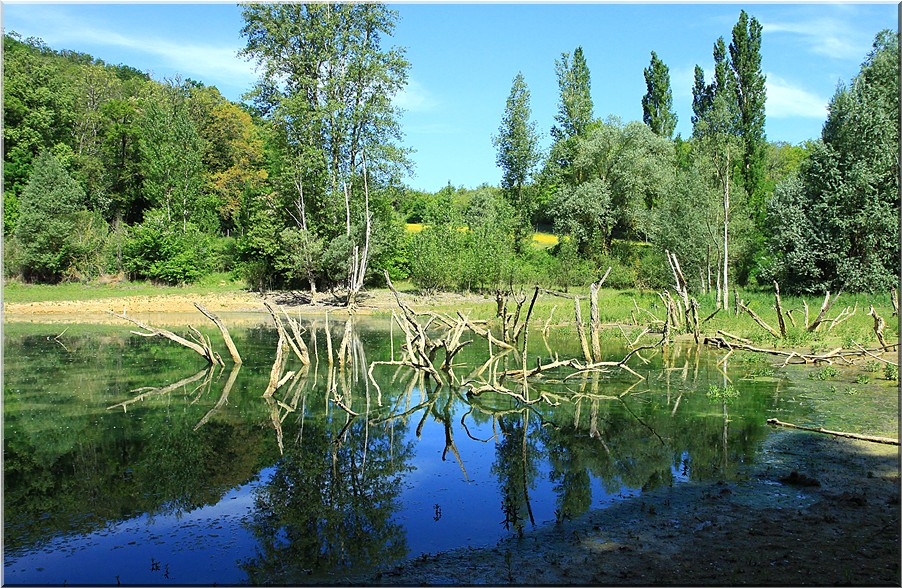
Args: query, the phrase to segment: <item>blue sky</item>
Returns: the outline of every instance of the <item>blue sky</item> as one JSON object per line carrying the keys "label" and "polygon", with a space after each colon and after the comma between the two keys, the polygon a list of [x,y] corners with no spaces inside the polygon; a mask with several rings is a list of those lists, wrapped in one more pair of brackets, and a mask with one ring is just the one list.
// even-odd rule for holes
{"label": "blue sky", "polygon": [[[670,69],[679,133],[691,134],[691,84],[695,63],[712,73],[712,47],[719,35],[729,43],[732,28],[743,8],[763,24],[762,67],[767,77],[767,139],[796,143],[819,136],[829,100],[839,81],[848,82],[858,71],[879,29],[898,29],[897,4],[709,4],[541,4],[392,4],[401,16],[394,36],[383,43],[405,47],[411,65],[409,86],[395,101],[406,110],[402,122],[406,146],[414,148],[415,175],[406,180],[411,187],[433,191],[447,184],[470,187],[501,181],[491,137],[497,133],[513,77],[522,70],[531,93],[532,116],[547,148],[559,96],[553,62],[582,45],[591,74],[595,116],[617,115],[625,121],[642,119],[641,98],[646,90],[643,73],[654,50]],[[217,86],[226,97],[238,101],[257,79],[253,66],[235,55],[243,45],[241,12],[236,4],[204,3],[104,4],[5,2],[3,6],[3,30],[41,38],[51,47],[85,52],[111,63],[122,63],[148,72],[156,79],[179,75]]]}

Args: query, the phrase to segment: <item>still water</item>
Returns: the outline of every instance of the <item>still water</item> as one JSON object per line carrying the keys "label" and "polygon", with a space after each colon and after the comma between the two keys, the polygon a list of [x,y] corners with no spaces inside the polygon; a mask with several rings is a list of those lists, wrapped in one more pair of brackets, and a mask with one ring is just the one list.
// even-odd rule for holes
{"label": "still water", "polygon": [[[61,335],[59,325],[4,325],[4,581],[8,584],[278,584],[334,582],[424,554],[464,546],[490,546],[505,537],[579,515],[656,487],[716,479],[735,479],[743,463],[752,461],[768,432],[766,417],[792,421],[810,410],[787,393],[791,386],[768,373],[758,359],[733,358],[724,373],[721,354],[687,345],[644,351],[629,363],[645,380],[623,371],[566,377],[574,370],[551,373],[528,390],[530,404],[497,392],[469,396],[466,385],[438,385],[407,367],[376,364],[367,377],[371,362],[400,359],[403,337],[384,320],[356,319],[348,330],[340,317],[330,327],[335,350],[347,333],[350,363],[329,369],[323,320],[304,325],[317,334],[313,366],[305,370],[293,356],[288,367],[299,374],[265,400],[278,334],[267,324],[231,330],[245,364],[209,369],[200,357],[169,341],[132,335],[127,327],[72,325]],[[488,356],[488,345],[479,338],[456,355],[454,369],[457,383],[487,377],[478,371]],[[580,357],[571,333],[552,334],[550,341],[530,339],[529,358]],[[619,333],[605,338],[605,354],[615,361],[627,353]],[[730,382],[738,395],[715,395],[710,388]],[[516,353],[501,362],[519,366]]]}

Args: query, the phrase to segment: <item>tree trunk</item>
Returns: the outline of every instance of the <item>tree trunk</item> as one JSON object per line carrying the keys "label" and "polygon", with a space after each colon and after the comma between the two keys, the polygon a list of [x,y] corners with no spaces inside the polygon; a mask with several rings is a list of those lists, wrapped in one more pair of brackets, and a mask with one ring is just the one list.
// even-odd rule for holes
{"label": "tree trunk", "polygon": [[723,250],[723,279],[722,283],[723,293],[723,304],[724,308],[728,308],[729,299],[728,278],[728,224],[730,200],[729,167],[730,163],[729,152],[727,152],[727,161],[724,185],[723,207],[724,211]]}

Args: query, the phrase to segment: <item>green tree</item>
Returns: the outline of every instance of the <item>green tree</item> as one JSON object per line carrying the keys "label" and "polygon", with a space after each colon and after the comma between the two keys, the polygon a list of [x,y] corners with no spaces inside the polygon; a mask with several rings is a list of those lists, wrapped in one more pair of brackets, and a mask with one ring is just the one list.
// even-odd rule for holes
{"label": "green tree", "polygon": [[594,255],[609,251],[615,234],[624,237],[634,237],[648,234],[650,229],[649,212],[668,189],[672,180],[674,153],[672,144],[667,140],[654,134],[648,126],[637,121],[624,125],[619,119],[611,118],[588,132],[586,136],[577,140],[575,155],[568,181],[561,184],[550,207],[557,232],[574,236],[582,255]]}
{"label": "green tree", "polygon": [[553,126],[551,132],[553,138],[557,141],[565,140],[570,137],[584,135],[589,128],[593,121],[593,104],[591,96],[591,86],[590,73],[584,56],[582,47],[578,47],[574,50],[572,64],[568,53],[562,53],[561,58],[554,63],[560,92],[560,99],[555,120],[559,126]]}
{"label": "green tree", "polygon": [[125,268],[133,278],[154,280],[174,285],[191,283],[210,271],[210,237],[190,222],[172,224],[165,209],[152,209],[146,216],[143,222],[132,229],[123,247],[123,263]]}
{"label": "green tree", "polygon": [[790,178],[780,185],[768,208],[768,219],[771,272],[790,291],[815,292],[823,289],[865,291],[884,290],[897,283],[899,274],[899,172],[898,147],[899,125],[899,47],[897,34],[883,30],[876,37],[871,51],[849,87],[840,85],[831,101],[821,141],[815,145],[800,171],[799,181]]}
{"label": "green tree", "polygon": [[77,223],[77,212],[84,210],[85,193],[54,156],[45,150],[34,162],[30,181],[22,193],[20,204],[20,215],[16,229],[16,238],[20,246],[23,276],[28,280],[56,282],[62,278],[76,252],[73,231]]}
{"label": "green tree", "polygon": [[700,154],[707,156],[712,172],[709,177],[718,186],[722,199],[722,229],[721,270],[718,274],[717,302],[727,307],[729,299],[729,266],[730,262],[729,243],[731,208],[731,192],[735,183],[733,171],[739,148],[735,134],[737,115],[735,81],[732,75],[724,41],[721,36],[714,45],[713,53],[715,65],[714,79],[701,91],[700,82],[703,78],[703,71],[696,65],[693,107],[695,112],[693,136]]}
{"label": "green tree", "polygon": [[643,116],[643,121],[658,135],[668,139],[672,137],[678,120],[677,115],[673,112],[671,87],[668,67],[658,57],[652,50],[650,65],[644,71],[644,75],[648,93],[642,98]]}
{"label": "green tree", "polygon": [[[4,161],[3,170],[5,198],[21,196],[31,177],[33,163],[43,151],[60,152],[68,148],[75,95],[65,62],[54,57],[54,52],[40,39],[30,38],[23,40],[20,35],[13,33],[3,37],[3,143]],[[13,231],[14,227],[9,225],[7,232]]]}
{"label": "green tree", "polygon": [[502,190],[517,213],[519,217],[514,229],[515,249],[520,252],[527,229],[526,224],[531,215],[530,204],[527,200],[525,188],[540,157],[538,150],[538,137],[535,123],[531,121],[530,94],[522,72],[518,72],[513,81],[498,134],[492,138],[497,151],[496,163],[502,170]]}
{"label": "green tree", "polygon": [[[391,99],[406,85],[409,65],[401,48],[383,49],[382,39],[391,35],[399,15],[382,4],[338,4],[242,4],[243,34],[247,43],[241,54],[254,60],[262,73],[259,81],[248,97],[253,99],[257,113],[277,130],[269,144],[273,151],[269,173],[276,196],[271,203],[278,212],[279,223],[310,233],[313,239],[323,240],[321,268],[328,281],[347,279],[350,256],[355,244],[350,242],[350,216],[359,217],[363,227],[364,189],[362,167],[365,157],[370,201],[374,208],[386,211],[374,201],[385,198],[386,188],[399,183],[402,171],[409,168],[408,151],[399,145],[402,139],[398,111]],[[386,228],[388,219],[384,214],[373,226]],[[349,185],[347,206],[343,187]],[[382,236],[373,235],[373,241],[382,241]],[[353,231],[362,237],[365,231]]]}
{"label": "green tree", "polygon": [[761,227],[764,217],[764,209],[766,174],[765,104],[766,100],[765,78],[761,66],[761,39],[762,27],[755,17],[750,18],[743,9],[732,32],[732,41],[729,47],[730,58],[729,62],[734,80],[733,89],[736,95],[737,116],[736,121],[736,133],[742,140],[742,155],[741,164],[738,168],[741,184],[748,196],[752,213],[757,224]]}
{"label": "green tree", "polygon": [[356,173],[365,152],[369,171],[376,182],[395,181],[407,166],[406,151],[397,145],[402,135],[398,121],[399,111],[390,101],[406,84],[409,65],[401,48],[381,49],[381,39],[393,32],[398,14],[381,4],[244,4],[241,9],[245,24],[242,33],[248,42],[242,54],[255,60],[261,70],[261,78],[251,95],[261,113],[276,123],[283,134],[283,145],[290,157],[288,169],[298,171],[308,199],[324,198],[328,191],[339,192],[340,183]]}
{"label": "green tree", "polygon": [[202,146],[195,127],[188,114],[188,106],[184,88],[174,84],[169,84],[146,97],[141,122],[141,165],[144,196],[147,201],[164,211],[168,222],[179,226],[186,233],[189,220],[196,222],[201,215],[210,212],[202,207],[203,169],[201,158]]}

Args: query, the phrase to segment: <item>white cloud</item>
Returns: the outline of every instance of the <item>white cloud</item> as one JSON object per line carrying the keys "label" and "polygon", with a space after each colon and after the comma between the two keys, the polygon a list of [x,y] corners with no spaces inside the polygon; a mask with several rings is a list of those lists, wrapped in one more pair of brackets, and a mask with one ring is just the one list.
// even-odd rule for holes
{"label": "white cloud", "polygon": [[395,96],[393,101],[395,106],[399,107],[409,112],[428,112],[433,111],[438,107],[438,102],[432,94],[421,84],[413,78],[409,78],[406,86]]}
{"label": "white cloud", "polygon": [[41,38],[55,49],[72,48],[79,50],[80,46],[88,44],[95,46],[129,50],[142,53],[150,57],[149,61],[157,65],[147,68],[156,75],[156,69],[169,69],[188,77],[196,77],[208,84],[224,83],[242,85],[250,85],[256,78],[254,64],[236,55],[240,47],[236,45],[177,42],[156,35],[123,34],[108,27],[75,16],[64,8],[36,5],[18,14],[22,21],[39,29]]}
{"label": "white cloud", "polygon": [[113,32],[87,28],[82,28],[67,36],[69,42],[87,41],[100,45],[106,45],[138,51],[159,58],[161,66],[165,66],[187,75],[213,76],[220,79],[237,78],[254,80],[254,65],[238,57],[236,47],[184,43],[175,43],[167,39],[136,36],[126,36]]}
{"label": "white cloud", "polygon": [[772,74],[766,74],[766,114],[768,118],[789,118],[798,117],[825,120],[828,114],[827,107],[829,100],[818,96],[786,80]]}
{"label": "white cloud", "polygon": [[861,59],[870,45],[870,39],[867,35],[856,30],[846,21],[828,17],[819,17],[811,20],[790,22],[762,22],[762,34],[785,33],[799,35],[804,38],[804,44],[808,46],[812,52],[836,59]]}

